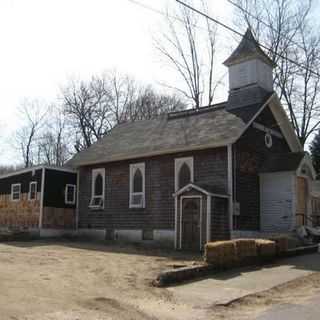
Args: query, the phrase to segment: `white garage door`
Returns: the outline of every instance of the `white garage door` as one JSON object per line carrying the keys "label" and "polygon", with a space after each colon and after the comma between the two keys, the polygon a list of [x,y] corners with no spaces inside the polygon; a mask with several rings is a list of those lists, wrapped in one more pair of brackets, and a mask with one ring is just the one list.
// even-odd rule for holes
{"label": "white garage door", "polygon": [[286,232],[291,230],[293,222],[293,173],[289,172],[283,172],[279,173],[274,173],[262,174],[260,177],[260,195],[261,231],[266,232]]}

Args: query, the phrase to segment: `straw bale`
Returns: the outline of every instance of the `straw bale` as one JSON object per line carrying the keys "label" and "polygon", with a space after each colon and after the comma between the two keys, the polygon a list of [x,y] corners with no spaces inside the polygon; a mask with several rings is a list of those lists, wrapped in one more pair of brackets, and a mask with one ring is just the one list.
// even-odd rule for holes
{"label": "straw bale", "polygon": [[263,257],[270,257],[275,256],[276,252],[276,245],[274,241],[263,239],[257,239],[256,242],[258,256]]}
{"label": "straw bale", "polygon": [[256,257],[257,255],[257,250],[256,241],[253,239],[236,239],[235,242],[237,251],[238,259],[240,260],[244,258],[251,257]]}
{"label": "straw bale", "polygon": [[219,267],[228,267],[233,265],[237,260],[236,246],[234,242],[232,241],[217,241],[219,242],[215,242],[207,243],[205,246],[205,257],[204,255],[205,260],[208,264],[212,264]]}

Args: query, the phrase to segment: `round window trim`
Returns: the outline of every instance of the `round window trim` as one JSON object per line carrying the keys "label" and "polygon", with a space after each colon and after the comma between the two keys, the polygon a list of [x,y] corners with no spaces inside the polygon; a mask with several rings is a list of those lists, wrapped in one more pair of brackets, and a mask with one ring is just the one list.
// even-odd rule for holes
{"label": "round window trim", "polygon": [[266,133],[265,136],[265,145],[269,148],[271,148],[273,143],[271,134],[270,133]]}

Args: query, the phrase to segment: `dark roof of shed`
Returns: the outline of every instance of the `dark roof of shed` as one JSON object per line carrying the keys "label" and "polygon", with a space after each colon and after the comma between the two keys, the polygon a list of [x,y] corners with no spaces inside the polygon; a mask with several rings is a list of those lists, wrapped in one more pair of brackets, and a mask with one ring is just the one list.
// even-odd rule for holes
{"label": "dark roof of shed", "polygon": [[299,167],[302,161],[306,154],[305,152],[295,152],[293,153],[287,153],[275,154],[269,157],[265,162],[262,167],[261,172],[265,173],[270,172],[292,171],[296,171]]}
{"label": "dark roof of shed", "polygon": [[150,120],[144,120],[121,124],[112,129],[105,137],[101,139],[85,150],[77,154],[68,162],[67,166],[76,167],[91,164],[116,161],[146,157],[183,151],[210,148],[224,146],[235,141],[244,131],[248,123],[261,108],[270,96],[270,94],[264,101],[259,103],[237,109],[227,110],[225,103],[203,108],[176,112],[160,116]]}
{"label": "dark roof of shed", "polygon": [[263,60],[267,63],[273,66],[275,66],[274,65],[273,61],[269,58],[261,48],[252,33],[252,31],[248,28],[240,43],[227,60],[224,61],[224,65],[229,66],[235,63],[255,57],[259,58]]}

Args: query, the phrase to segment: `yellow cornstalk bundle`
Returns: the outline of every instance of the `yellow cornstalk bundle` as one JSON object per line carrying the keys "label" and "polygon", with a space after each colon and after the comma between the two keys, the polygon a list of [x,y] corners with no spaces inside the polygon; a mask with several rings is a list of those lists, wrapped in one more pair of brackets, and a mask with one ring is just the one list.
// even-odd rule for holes
{"label": "yellow cornstalk bundle", "polygon": [[237,255],[236,246],[234,242],[232,241],[219,241],[215,242],[211,242],[206,244],[205,247],[205,253],[204,257],[206,262],[215,266],[224,268],[225,267],[229,267],[234,265],[234,264],[237,260]]}
{"label": "yellow cornstalk bundle", "polygon": [[257,255],[257,251],[256,242],[254,239],[236,239],[235,241],[238,259],[241,260],[245,258],[254,257],[258,256]]}
{"label": "yellow cornstalk bundle", "polygon": [[263,257],[270,257],[275,256],[276,252],[276,245],[274,241],[262,239],[257,239],[256,242],[258,256]]}

